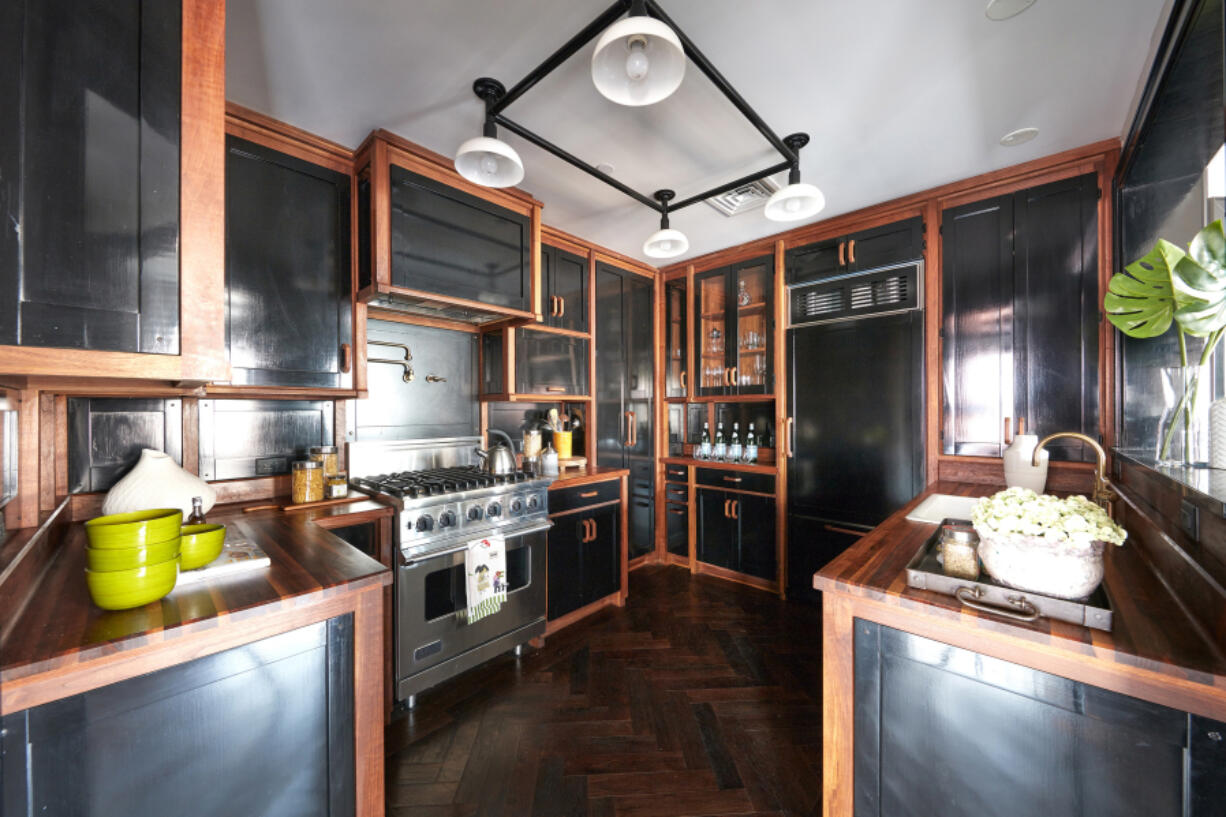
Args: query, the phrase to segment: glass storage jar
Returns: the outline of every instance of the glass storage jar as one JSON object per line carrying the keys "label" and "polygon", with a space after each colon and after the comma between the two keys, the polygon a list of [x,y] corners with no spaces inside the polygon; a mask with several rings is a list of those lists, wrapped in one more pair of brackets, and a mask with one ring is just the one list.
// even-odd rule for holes
{"label": "glass storage jar", "polygon": [[293,504],[301,504],[321,501],[324,497],[324,484],[325,480],[322,462],[317,460],[301,460],[292,463],[291,499]]}
{"label": "glass storage jar", "polygon": [[348,491],[347,475],[343,471],[326,477],[325,495],[327,499],[341,499],[347,497]]}
{"label": "glass storage jar", "polygon": [[339,470],[339,466],[338,455],[336,446],[314,446],[309,449],[309,458],[322,464],[324,478],[337,474]]}

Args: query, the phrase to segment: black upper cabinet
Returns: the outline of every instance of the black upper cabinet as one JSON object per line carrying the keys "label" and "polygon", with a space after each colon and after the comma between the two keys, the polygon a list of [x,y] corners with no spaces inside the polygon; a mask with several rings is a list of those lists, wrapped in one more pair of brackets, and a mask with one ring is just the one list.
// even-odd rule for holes
{"label": "black upper cabinet", "polygon": [[864,271],[922,258],[924,250],[923,219],[918,217],[880,226],[843,236],[788,250],[785,257],[786,277],[789,284],[822,279],[852,272]]}
{"label": "black upper cabinet", "polygon": [[6,227],[0,231],[0,344],[166,354],[179,353],[179,215],[181,23],[180,3],[152,0],[117,3],[106,0],[7,0],[0,11],[0,99],[9,123],[0,131],[0,200]]}
{"label": "black upper cabinet", "polygon": [[590,281],[588,259],[555,247],[541,245],[541,269],[544,298],[542,302],[545,325],[580,332],[589,331],[588,308],[589,283]]}
{"label": "black upper cabinet", "polygon": [[689,378],[686,370],[687,364],[688,337],[687,324],[687,282],[684,277],[668,281],[665,285],[666,349],[667,359],[665,377],[665,397],[684,397],[688,396]]}
{"label": "black upper cabinet", "polygon": [[533,330],[525,326],[515,330],[515,355],[516,393],[540,395],[587,395],[589,391],[589,341],[585,338]]}
{"label": "black upper cabinet", "polygon": [[391,284],[395,287],[483,303],[514,310],[531,312],[531,218],[392,164],[390,168],[391,240]]}
{"label": "black upper cabinet", "polygon": [[[961,455],[1002,456],[1005,421],[1014,429],[1018,418],[1025,418],[1027,432],[1042,436],[1058,431],[1076,431],[1099,437],[1097,176],[1089,174],[946,210],[943,214],[944,384],[944,453]],[[1084,460],[1092,455],[1081,443],[1059,440],[1051,446],[1053,459]]]}
{"label": "black upper cabinet", "polygon": [[767,256],[694,275],[695,336],[694,340],[698,396],[773,394],[774,278],[773,257]]}
{"label": "black upper cabinet", "polygon": [[226,243],[227,339],[234,384],[244,385],[343,388],[352,385],[352,321],[350,215],[350,177],[233,136],[228,136],[226,175]]}
{"label": "black upper cabinet", "polygon": [[595,393],[597,416],[596,443],[596,465],[632,468],[630,491],[646,501],[630,503],[630,558],[654,549],[654,479],[651,469],[638,467],[644,463],[651,463],[654,457],[654,377],[653,282],[646,277],[597,262],[595,290],[596,300],[595,328],[596,360]]}

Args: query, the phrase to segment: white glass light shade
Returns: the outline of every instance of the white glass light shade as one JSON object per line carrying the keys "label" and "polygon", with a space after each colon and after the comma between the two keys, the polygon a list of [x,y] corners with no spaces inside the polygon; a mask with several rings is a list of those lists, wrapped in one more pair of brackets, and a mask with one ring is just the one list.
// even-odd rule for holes
{"label": "white glass light shade", "polygon": [[803,183],[793,183],[775,192],[768,200],[765,206],[765,215],[769,220],[782,222],[799,220],[813,216],[820,212],[825,206],[825,195],[814,185]]}
{"label": "white glass light shade", "polygon": [[656,231],[648,238],[643,247],[644,254],[652,258],[669,258],[677,256],[689,250],[689,240],[683,233],[675,229],[667,228]]}
{"label": "white glass light shade", "polygon": [[686,59],[680,40],[672,29],[658,20],[645,16],[632,16],[623,19],[609,27],[598,40],[592,59],[592,79],[599,93],[616,103],[629,106],[650,105],[665,99],[679,87],[684,77]]}
{"label": "white glass light shade", "polygon": [[467,140],[458,149],[454,163],[457,171],[466,179],[474,183],[489,187],[506,187],[518,184],[524,178],[524,169],[522,161],[515,150],[507,144],[496,138],[482,136]]}

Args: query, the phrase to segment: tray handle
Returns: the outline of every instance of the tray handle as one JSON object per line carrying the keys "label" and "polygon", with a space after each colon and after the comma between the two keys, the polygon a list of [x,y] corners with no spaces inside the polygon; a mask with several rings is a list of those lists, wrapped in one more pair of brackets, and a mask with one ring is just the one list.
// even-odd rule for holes
{"label": "tray handle", "polygon": [[1032,622],[1038,619],[1040,614],[1036,607],[1022,596],[1008,596],[1007,600],[1011,607],[1002,607],[982,600],[983,593],[980,589],[963,586],[958,588],[955,595],[962,604],[975,610],[1023,622]]}

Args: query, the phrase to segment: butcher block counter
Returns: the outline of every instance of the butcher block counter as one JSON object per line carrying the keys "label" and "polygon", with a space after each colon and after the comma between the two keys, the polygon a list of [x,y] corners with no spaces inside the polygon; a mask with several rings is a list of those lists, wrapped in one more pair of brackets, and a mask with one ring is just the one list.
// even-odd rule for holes
{"label": "butcher block counter", "polygon": [[[1109,632],[1043,618],[1028,624],[965,608],[954,596],[907,587],[906,568],[938,526],[908,521],[905,516],[930,494],[985,496],[998,490],[990,486],[937,482],[813,576],[813,586],[822,592],[825,815],[888,813],[900,796],[921,810],[937,773],[935,759],[925,781],[914,780],[888,765],[908,750],[940,743],[941,729],[974,709],[975,681],[999,697],[985,711],[1005,713],[1013,701],[1020,702],[1011,722],[1019,729],[1051,716],[1054,722],[1074,711],[1096,730],[1104,722],[1088,717],[1106,709],[1128,710],[1132,722],[1192,723],[1187,740],[1195,743],[1197,718],[1226,720],[1226,655],[1191,618],[1150,567],[1142,548],[1107,546],[1104,585],[1113,607],[1113,629]],[[1028,778],[1036,790],[1045,775],[1042,758],[1012,758],[1032,734],[1015,736],[1006,749],[991,745],[992,724],[984,722],[966,747],[968,764],[1008,757],[1013,773],[1035,766]],[[947,716],[947,721],[922,723],[923,738],[905,736],[912,714],[931,703],[914,698],[891,712],[890,694],[896,700],[931,689],[945,677],[953,678],[927,714],[914,716],[914,723]],[[1224,761],[1222,733],[1215,727],[1202,729],[1217,762]],[[1003,784],[994,791],[996,806],[983,813],[996,813],[1009,796]],[[906,680],[891,687],[887,672],[897,681],[904,666],[922,682]],[[1050,695],[1079,704],[1047,706],[1046,690],[1058,690]],[[1053,763],[1070,763],[1053,742],[1048,753]],[[1067,813],[1059,800],[1043,801],[1052,810],[1027,813]],[[948,814],[947,804],[939,798],[930,804]],[[1121,769],[1121,781],[1138,770]],[[1082,735],[1082,750],[1092,742]],[[1099,698],[1113,703],[1095,707]]]}
{"label": "butcher block counter", "polygon": [[[5,546],[0,591],[0,715],[9,716],[88,693],[106,694],[128,680],[177,667],[217,654],[237,655],[252,644],[290,644],[281,650],[306,650],[313,637],[330,657],[337,643],[345,644],[346,668],[340,705],[352,721],[353,742],[344,765],[357,770],[351,791],[359,815],[383,814],[384,629],[383,592],[393,577],[385,565],[328,531],[327,527],[378,521],[391,515],[392,509],[366,500],[350,504],[289,513],[274,509],[244,513],[240,507],[214,508],[208,521],[227,525],[228,537],[238,536],[264,549],[271,566],[180,586],[160,601],[133,610],[108,612],[93,606],[85,581],[85,530],[80,522],[66,522],[68,500],[49,516],[38,531],[18,531]],[[344,632],[338,643],[331,634]]]}

